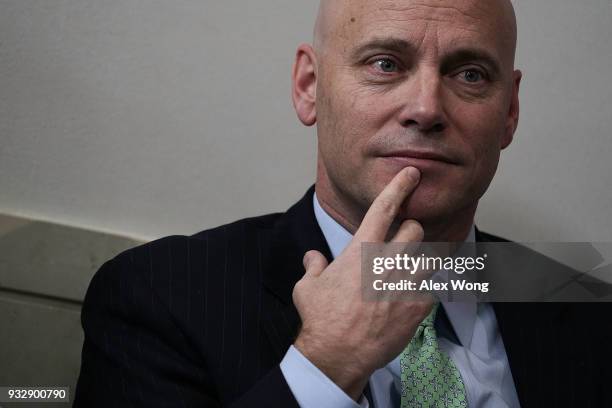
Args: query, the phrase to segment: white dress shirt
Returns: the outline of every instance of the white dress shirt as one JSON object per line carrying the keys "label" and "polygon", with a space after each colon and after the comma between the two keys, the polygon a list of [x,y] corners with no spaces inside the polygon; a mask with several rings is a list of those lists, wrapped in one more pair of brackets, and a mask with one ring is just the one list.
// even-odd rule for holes
{"label": "white dress shirt", "polygon": [[[466,389],[468,406],[472,408],[493,407],[498,408],[512,408],[519,407],[519,403],[503,343],[492,306],[485,303],[457,302],[445,302],[441,302],[452,327],[448,326],[442,319],[436,319],[436,326],[440,349],[450,357],[460,372]],[[363,395],[357,403],[352,399],[295,348],[291,345],[280,365],[283,375],[300,406],[304,408],[358,408],[363,407],[390,408],[399,407],[401,385],[399,355],[385,367],[374,372],[369,381],[372,400],[368,401]],[[352,239],[352,235],[322,209],[315,194],[313,198],[316,219],[335,259],[340,254]],[[475,230],[472,228],[466,242],[475,242]]]}

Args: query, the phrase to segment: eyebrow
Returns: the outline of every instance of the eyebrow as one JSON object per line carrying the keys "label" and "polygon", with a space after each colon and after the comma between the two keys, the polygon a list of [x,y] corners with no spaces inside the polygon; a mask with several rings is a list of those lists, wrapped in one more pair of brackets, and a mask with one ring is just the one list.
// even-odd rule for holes
{"label": "eyebrow", "polygon": [[[501,71],[500,65],[498,61],[492,54],[485,50],[480,48],[473,48],[459,48],[442,57],[442,70],[444,71],[454,66],[470,62],[481,62],[488,66],[493,75],[499,75]],[[351,60],[357,62],[361,60],[363,55],[371,51],[378,50],[383,50],[394,51],[403,54],[415,54],[417,51],[416,47],[408,41],[402,39],[391,37],[386,38],[375,38],[364,43],[358,46],[351,53]]]}
{"label": "eyebrow", "polygon": [[369,51],[376,50],[388,50],[403,53],[414,53],[416,50],[412,44],[405,40],[391,37],[389,38],[376,38],[358,46],[351,54],[351,60],[357,61],[361,59],[361,56]]}

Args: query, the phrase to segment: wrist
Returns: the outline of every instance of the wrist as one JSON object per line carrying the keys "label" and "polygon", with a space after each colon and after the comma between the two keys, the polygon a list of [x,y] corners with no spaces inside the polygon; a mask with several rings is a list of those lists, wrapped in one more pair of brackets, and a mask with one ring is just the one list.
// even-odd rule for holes
{"label": "wrist", "polygon": [[347,353],[346,350],[330,349],[321,344],[308,336],[301,333],[295,341],[294,346],[297,350],[349,396],[354,400],[358,401],[363,392],[371,373],[371,372],[360,367],[354,353]]}

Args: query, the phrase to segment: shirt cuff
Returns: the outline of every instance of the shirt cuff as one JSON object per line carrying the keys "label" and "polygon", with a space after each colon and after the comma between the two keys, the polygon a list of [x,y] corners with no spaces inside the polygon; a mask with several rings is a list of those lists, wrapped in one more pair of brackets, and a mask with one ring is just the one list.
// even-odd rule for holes
{"label": "shirt cuff", "polygon": [[362,395],[358,404],[351,398],[340,388],[313,364],[298,350],[291,345],[280,364],[280,367],[284,377],[300,407],[305,408],[369,408],[368,400]]}

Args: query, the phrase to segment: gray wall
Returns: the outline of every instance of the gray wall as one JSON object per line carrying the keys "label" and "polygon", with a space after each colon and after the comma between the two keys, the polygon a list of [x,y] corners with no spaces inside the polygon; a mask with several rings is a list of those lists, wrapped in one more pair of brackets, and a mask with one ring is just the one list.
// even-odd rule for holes
{"label": "gray wall", "polygon": [[2,142],[0,149],[0,211],[151,239],[171,233],[188,233],[248,215],[284,209],[304,192],[314,178],[314,135],[298,125],[290,103],[290,69],[297,42],[309,39],[316,6],[307,2],[226,0],[222,1],[166,1],[2,0],[0,19],[0,121]]}
{"label": "gray wall", "polygon": [[517,240],[536,241],[612,241],[612,82],[609,78],[612,67],[612,2],[608,0],[573,1],[569,0],[515,0],[519,27],[519,48],[517,64],[524,72],[521,94],[521,121],[513,145],[503,154],[498,175],[482,203],[478,216],[479,226]]}
{"label": "gray wall", "polygon": [[[290,99],[290,68],[297,43],[309,40],[317,2],[258,1],[148,0],[95,1],[79,0],[0,0],[0,211],[144,238],[153,238],[172,233],[190,233],[244,216],[284,209],[304,192],[314,178],[315,140],[314,130],[301,127],[292,110]],[[612,81],[608,80],[612,61],[612,3],[608,0],[540,0],[517,2],[520,36],[518,63],[525,73],[522,91],[522,119],[515,143],[504,153],[498,177],[482,204],[478,219],[480,226],[518,240],[611,240],[612,165],[610,161],[612,118]]]}

